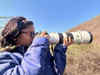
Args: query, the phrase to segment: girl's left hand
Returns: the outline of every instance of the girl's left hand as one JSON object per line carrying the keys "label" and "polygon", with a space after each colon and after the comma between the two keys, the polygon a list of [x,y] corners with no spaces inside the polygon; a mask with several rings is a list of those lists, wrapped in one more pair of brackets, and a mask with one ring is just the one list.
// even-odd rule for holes
{"label": "girl's left hand", "polygon": [[73,39],[72,41],[71,37],[67,37],[69,38],[65,38],[63,42],[63,45],[68,47],[69,46],[73,43]]}

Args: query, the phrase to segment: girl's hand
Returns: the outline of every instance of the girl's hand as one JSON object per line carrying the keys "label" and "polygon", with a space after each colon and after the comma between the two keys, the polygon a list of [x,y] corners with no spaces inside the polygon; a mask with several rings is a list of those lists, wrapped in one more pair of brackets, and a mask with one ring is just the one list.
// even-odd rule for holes
{"label": "girl's hand", "polygon": [[69,38],[65,38],[63,42],[63,45],[68,47],[69,46],[73,43],[73,39],[72,41],[71,37],[67,37]]}

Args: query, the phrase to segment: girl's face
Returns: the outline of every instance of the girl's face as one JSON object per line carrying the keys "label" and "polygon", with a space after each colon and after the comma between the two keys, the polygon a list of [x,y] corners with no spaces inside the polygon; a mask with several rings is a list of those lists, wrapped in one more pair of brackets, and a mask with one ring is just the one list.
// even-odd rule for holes
{"label": "girl's face", "polygon": [[15,42],[18,44],[16,45],[20,45],[29,46],[31,44],[33,39],[31,35],[32,32],[35,32],[34,26],[32,25],[30,25],[30,26],[22,30],[22,32],[17,39],[19,41]]}

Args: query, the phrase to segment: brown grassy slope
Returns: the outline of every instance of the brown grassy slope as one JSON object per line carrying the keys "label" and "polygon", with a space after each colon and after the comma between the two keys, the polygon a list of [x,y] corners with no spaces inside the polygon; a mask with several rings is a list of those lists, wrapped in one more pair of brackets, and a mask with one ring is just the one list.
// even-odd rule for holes
{"label": "brown grassy slope", "polygon": [[93,42],[92,44],[80,45],[73,45],[68,48],[67,55],[67,64],[64,75],[100,75],[100,16],[97,16],[97,17],[91,20],[79,25],[79,26],[76,27],[71,29],[72,30],[68,30],[71,32],[72,31],[83,30],[87,30],[91,32],[92,32],[92,33],[94,37]]}
{"label": "brown grassy slope", "polygon": [[65,70],[65,74],[63,75],[90,75],[88,74],[93,75],[100,75],[100,45],[94,44],[91,44],[87,45],[74,45],[70,46],[67,52],[67,65]]}
{"label": "brown grassy slope", "polygon": [[87,30],[91,32],[92,32],[92,33],[94,37],[94,42],[99,43],[100,45],[100,16],[97,16],[91,20],[88,21],[84,23],[77,26],[78,27],[73,28],[70,30],[69,31],[83,30]]}

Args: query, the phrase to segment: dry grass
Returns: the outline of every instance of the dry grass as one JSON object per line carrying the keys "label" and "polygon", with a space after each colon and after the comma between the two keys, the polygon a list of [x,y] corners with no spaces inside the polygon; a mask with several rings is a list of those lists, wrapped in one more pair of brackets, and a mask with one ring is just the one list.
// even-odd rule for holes
{"label": "dry grass", "polygon": [[67,54],[67,64],[64,75],[100,75],[100,49],[99,51],[100,47],[100,46],[96,44],[92,43],[94,44],[86,45],[73,45],[70,47],[69,48]]}

